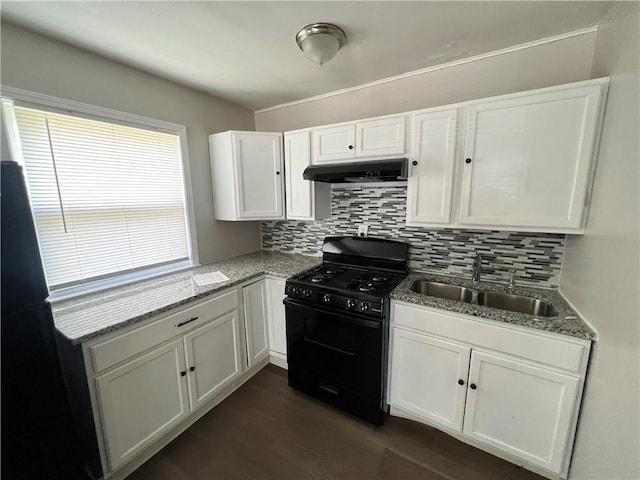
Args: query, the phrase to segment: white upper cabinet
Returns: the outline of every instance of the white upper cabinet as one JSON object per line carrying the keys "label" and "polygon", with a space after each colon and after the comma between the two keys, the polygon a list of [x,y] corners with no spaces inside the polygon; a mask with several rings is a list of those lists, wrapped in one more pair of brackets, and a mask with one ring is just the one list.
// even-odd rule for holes
{"label": "white upper cabinet", "polygon": [[233,221],[244,220],[284,219],[284,192],[282,146],[282,133],[228,131],[209,136],[210,153],[213,182],[214,206],[216,219]]}
{"label": "white upper cabinet", "polygon": [[406,150],[406,119],[404,115],[376,118],[342,124],[319,127],[313,129],[313,152],[312,163],[316,164],[328,162],[345,161],[364,158],[403,155]]}
{"label": "white upper cabinet", "polygon": [[468,110],[461,195],[460,223],[466,225],[509,227],[528,227],[543,230],[569,231],[582,229],[583,215],[592,173],[594,152],[600,120],[602,85],[600,81],[591,85],[558,87],[471,103]]}
{"label": "white upper cabinet", "polygon": [[303,172],[311,163],[311,129],[284,133],[284,142],[286,182],[286,215],[287,219],[306,220],[317,220],[329,217],[331,213],[331,195],[330,184],[303,179]]}
{"label": "white upper cabinet", "polygon": [[411,163],[407,194],[408,201],[407,210],[407,224],[411,225],[424,223],[443,224],[449,223],[451,219],[451,204],[454,181],[455,151],[457,124],[457,109],[437,110],[432,109],[414,114],[413,119],[413,149],[414,155]]}
{"label": "white upper cabinet", "polygon": [[405,143],[406,137],[405,128],[406,120],[404,115],[402,116],[390,117],[357,122],[356,125],[356,157],[367,157],[393,155],[401,155],[405,153]]}
{"label": "white upper cabinet", "polygon": [[355,124],[349,124],[345,125],[321,127],[313,129],[314,134],[313,141],[313,157],[314,163],[320,163],[329,161],[346,160],[355,158]]}

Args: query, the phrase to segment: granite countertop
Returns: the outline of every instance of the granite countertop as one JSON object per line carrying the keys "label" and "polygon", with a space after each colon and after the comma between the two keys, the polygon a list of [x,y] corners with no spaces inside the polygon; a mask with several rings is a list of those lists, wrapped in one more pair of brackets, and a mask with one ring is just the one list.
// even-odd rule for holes
{"label": "granite countertop", "polygon": [[[210,264],[84,296],[53,303],[52,307],[55,326],[67,339],[76,344],[162,313],[264,274],[286,278],[319,263],[322,258],[301,255],[264,251],[259,251]],[[199,287],[192,278],[196,275],[209,273],[219,271],[228,277],[228,281]]]}
{"label": "granite countertop", "polygon": [[[263,251],[244,255],[183,271],[52,304],[55,326],[67,339],[76,344],[135,323],[265,274],[287,278],[319,263],[322,258],[302,255]],[[439,309],[567,335],[590,340],[596,339],[596,335],[572,309],[556,290],[517,287],[509,292],[536,298],[552,304],[559,314],[554,317],[540,317],[414,293],[410,288],[416,280],[430,280],[472,288],[471,282],[454,277],[415,272],[408,275],[391,293],[392,299]],[[199,287],[193,279],[195,275],[220,271],[228,277],[228,281]],[[500,292],[508,292],[505,285],[482,282],[477,289]]]}
{"label": "granite countertop", "polygon": [[[394,290],[391,294],[392,299],[439,309],[532,328],[571,336],[594,341],[598,335],[585,323],[556,290],[541,289],[517,286],[511,290],[507,290],[506,285],[487,282],[482,282],[476,287],[472,287],[472,282],[454,277],[423,273],[410,273]],[[556,310],[559,315],[552,317],[541,317],[456,301],[415,293],[410,288],[416,280],[426,280],[458,285],[479,290],[516,294],[536,298],[551,304]]]}

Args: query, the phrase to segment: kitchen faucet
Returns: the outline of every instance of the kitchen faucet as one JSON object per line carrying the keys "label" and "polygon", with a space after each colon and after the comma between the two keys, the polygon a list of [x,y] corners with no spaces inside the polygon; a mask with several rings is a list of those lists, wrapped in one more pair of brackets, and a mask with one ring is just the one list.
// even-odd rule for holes
{"label": "kitchen faucet", "polygon": [[481,277],[482,261],[482,257],[480,253],[478,253],[475,257],[473,264],[472,277],[472,282],[474,287],[478,285],[480,281]]}

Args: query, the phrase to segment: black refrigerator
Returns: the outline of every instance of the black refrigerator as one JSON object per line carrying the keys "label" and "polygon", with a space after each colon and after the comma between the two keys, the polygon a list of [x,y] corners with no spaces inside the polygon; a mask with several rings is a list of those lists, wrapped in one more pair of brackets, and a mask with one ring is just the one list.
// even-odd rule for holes
{"label": "black refrigerator", "polygon": [[91,479],[83,465],[81,444],[74,428],[56,345],[54,323],[48,298],[49,294],[45,279],[22,169],[16,162],[1,161],[1,239],[1,315],[0,319],[1,349],[1,476],[3,480],[22,479]]}

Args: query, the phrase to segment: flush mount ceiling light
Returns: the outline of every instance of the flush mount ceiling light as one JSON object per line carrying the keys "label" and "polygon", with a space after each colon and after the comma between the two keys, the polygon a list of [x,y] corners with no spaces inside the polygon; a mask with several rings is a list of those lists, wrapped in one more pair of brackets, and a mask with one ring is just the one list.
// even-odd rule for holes
{"label": "flush mount ceiling light", "polygon": [[314,23],[304,27],[296,34],[296,42],[307,58],[312,61],[322,65],[332,59],[340,49],[346,40],[346,34],[341,28],[333,24],[327,23]]}

